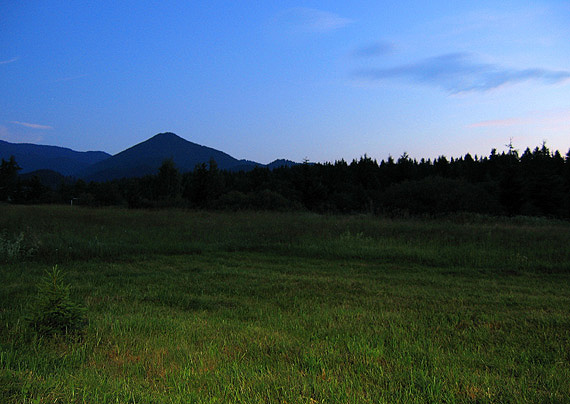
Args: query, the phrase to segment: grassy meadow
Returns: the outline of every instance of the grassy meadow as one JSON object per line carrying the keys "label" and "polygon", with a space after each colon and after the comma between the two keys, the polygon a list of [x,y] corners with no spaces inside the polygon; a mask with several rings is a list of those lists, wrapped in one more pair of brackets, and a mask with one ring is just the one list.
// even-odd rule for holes
{"label": "grassy meadow", "polygon": [[[500,403],[569,403],[570,395],[570,222],[528,218],[492,218],[464,214],[436,219],[393,219],[370,216],[331,216],[300,213],[209,212],[174,210],[157,211],[73,208],[66,206],[2,206],[0,213],[0,403]],[[24,321],[36,296],[38,281],[56,264],[64,273],[74,301],[85,306],[88,322],[81,336],[38,337]]]}

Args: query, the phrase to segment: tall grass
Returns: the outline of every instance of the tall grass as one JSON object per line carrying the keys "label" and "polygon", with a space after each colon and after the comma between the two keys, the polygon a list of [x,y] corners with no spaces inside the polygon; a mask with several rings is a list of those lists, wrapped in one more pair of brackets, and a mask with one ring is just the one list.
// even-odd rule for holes
{"label": "tall grass", "polygon": [[[521,218],[503,219],[473,216],[425,220],[413,219],[399,220],[368,216],[322,216],[304,213],[287,213],[95,210],[60,207],[2,207],[0,230],[37,240],[37,252],[1,266],[0,278],[0,401],[9,403],[32,402],[144,403],[279,402],[295,403],[494,402],[567,402],[570,395],[570,288],[569,223]],[[83,339],[39,338],[28,331],[22,318],[46,267],[59,264],[72,288],[70,298],[87,307],[89,322]]]}
{"label": "tall grass", "polygon": [[428,219],[391,219],[369,216],[325,216],[303,213],[253,212],[242,213],[170,211],[133,211],[117,209],[75,209],[65,206],[16,207],[6,206],[0,219],[0,229],[9,234],[20,234],[35,240],[34,260],[51,264],[90,259],[116,260],[143,255],[166,254],[197,254],[207,251],[261,251],[315,257],[376,259],[389,262],[452,267],[473,267],[483,269],[558,271],[565,272],[570,270],[570,248],[565,248],[570,236],[570,227],[567,222],[528,218],[499,218],[472,216],[436,220]]}

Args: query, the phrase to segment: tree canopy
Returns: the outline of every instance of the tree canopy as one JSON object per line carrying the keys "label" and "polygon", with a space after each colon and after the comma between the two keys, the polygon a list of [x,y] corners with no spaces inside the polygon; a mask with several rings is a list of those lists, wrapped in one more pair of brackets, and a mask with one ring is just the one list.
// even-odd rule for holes
{"label": "tree canopy", "polygon": [[93,206],[120,205],[136,208],[154,208],[173,206],[203,209],[258,209],[269,210],[302,209],[318,212],[355,213],[360,212],[394,215],[434,215],[455,212],[473,212],[498,215],[532,215],[570,218],[570,150],[564,157],[557,151],[553,152],[544,144],[532,150],[528,148],[521,154],[509,144],[506,152],[498,153],[494,148],[487,158],[469,154],[459,158],[413,159],[405,152],[397,159],[391,158],[378,162],[366,155],[349,163],[343,160],[332,163],[316,164],[308,163],[275,168],[257,167],[252,170],[235,172],[220,170],[214,160],[196,165],[193,171],[181,172],[171,159],[164,161],[156,174],[142,177],[101,182],[67,181],[54,190],[42,185],[38,178],[23,180],[18,178],[19,167],[12,157],[9,161],[2,160],[0,171],[0,199],[14,203],[68,203],[72,198],[80,204]]}

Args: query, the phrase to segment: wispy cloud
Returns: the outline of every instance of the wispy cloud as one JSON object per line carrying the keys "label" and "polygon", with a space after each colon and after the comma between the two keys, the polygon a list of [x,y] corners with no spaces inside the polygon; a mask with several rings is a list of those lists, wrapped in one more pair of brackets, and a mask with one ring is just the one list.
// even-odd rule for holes
{"label": "wispy cloud", "polygon": [[399,78],[439,87],[453,94],[472,91],[487,91],[504,85],[526,81],[533,80],[546,84],[554,84],[570,78],[570,71],[564,70],[552,70],[539,68],[519,69],[513,69],[491,64],[476,62],[466,53],[452,53],[422,60],[416,63],[389,68],[364,69],[354,72],[355,77],[371,80],[383,80]]}
{"label": "wispy cloud", "polygon": [[330,32],[344,27],[354,22],[354,21],[348,18],[342,17],[334,13],[311,8],[297,7],[283,11],[277,18],[277,22],[286,27],[293,32],[301,32],[324,33]]}
{"label": "wispy cloud", "polygon": [[7,64],[15,62],[20,58],[16,57],[13,57],[15,58],[12,58],[8,60],[6,60],[0,61],[0,65],[5,64]]}
{"label": "wispy cloud", "polygon": [[31,123],[16,121],[10,121],[10,123],[26,127],[35,129],[46,130],[50,130],[54,128],[52,127],[47,125],[43,125],[39,124]]}
{"label": "wispy cloud", "polygon": [[506,127],[528,126],[544,128],[550,130],[562,130],[566,131],[570,122],[570,109],[563,109],[561,110],[556,110],[538,111],[532,112],[525,116],[511,117],[502,119],[488,120],[476,122],[468,125],[467,128],[483,128]]}
{"label": "wispy cloud", "polygon": [[378,41],[358,48],[351,54],[356,58],[370,58],[385,55],[391,53],[394,49],[394,45],[391,43],[383,41]]}

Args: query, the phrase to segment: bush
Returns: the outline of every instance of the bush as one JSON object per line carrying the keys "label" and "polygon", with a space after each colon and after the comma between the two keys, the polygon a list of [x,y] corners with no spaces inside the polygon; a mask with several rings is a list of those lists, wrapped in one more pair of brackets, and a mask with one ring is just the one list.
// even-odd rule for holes
{"label": "bush", "polygon": [[45,275],[38,284],[38,294],[30,315],[27,320],[32,329],[38,334],[42,336],[52,336],[58,334],[68,335],[81,333],[86,325],[86,319],[84,315],[85,309],[71,301],[70,296],[70,286],[64,283],[62,273],[56,266],[50,271],[46,270]]}
{"label": "bush", "polygon": [[31,257],[37,250],[36,246],[26,242],[24,239],[24,233],[22,232],[12,240],[7,236],[7,232],[4,230],[0,235],[0,261],[8,262],[12,262]]}

